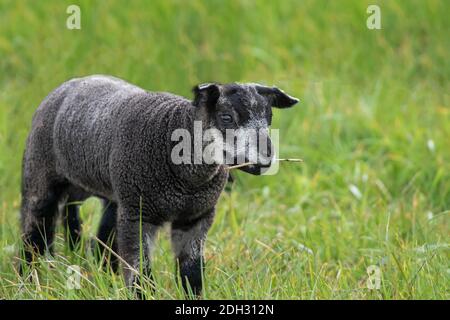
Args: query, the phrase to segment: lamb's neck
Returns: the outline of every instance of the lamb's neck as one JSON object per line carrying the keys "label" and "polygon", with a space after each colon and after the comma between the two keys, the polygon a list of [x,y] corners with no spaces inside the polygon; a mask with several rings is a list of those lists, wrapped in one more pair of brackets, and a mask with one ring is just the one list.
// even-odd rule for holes
{"label": "lamb's neck", "polygon": [[[171,167],[176,176],[192,187],[198,187],[202,186],[210,181],[219,174],[222,174],[225,169],[223,165],[215,164],[207,164],[202,157],[204,144],[203,139],[204,124],[201,120],[201,115],[194,106],[188,106],[180,110],[181,114],[176,127],[182,129],[186,130],[190,137],[190,159],[187,161],[180,164],[174,164],[172,158]],[[202,126],[202,130],[199,130],[200,123]],[[201,143],[201,148],[198,147],[198,143]]]}

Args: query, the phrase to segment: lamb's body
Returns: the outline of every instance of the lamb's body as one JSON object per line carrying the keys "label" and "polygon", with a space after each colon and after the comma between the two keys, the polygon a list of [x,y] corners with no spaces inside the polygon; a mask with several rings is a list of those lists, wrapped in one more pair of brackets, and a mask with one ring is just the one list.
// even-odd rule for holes
{"label": "lamb's body", "polygon": [[[134,270],[142,270],[149,275],[150,253],[156,231],[165,222],[171,223],[172,243],[185,289],[188,280],[195,294],[200,292],[203,243],[214,216],[214,208],[228,177],[228,171],[223,164],[196,164],[191,154],[191,164],[175,164],[171,156],[177,141],[172,141],[171,136],[175,129],[186,129],[194,139],[194,121],[200,120],[205,129],[216,129],[223,135],[230,129],[258,129],[267,141],[266,146],[271,145],[267,130],[271,120],[271,106],[282,108],[290,107],[299,101],[276,88],[252,84],[205,84],[194,87],[194,101],[166,93],[151,93],[116,78],[105,76],[91,76],[66,82],[49,94],[36,111],[26,146],[23,163],[22,202],[21,214],[26,261],[30,262],[35,252],[41,253],[52,245],[58,204],[67,205],[63,215],[70,232],[71,246],[77,242],[81,228],[78,216],[78,205],[72,204],[93,195],[102,198],[106,206],[97,236],[103,242],[108,242],[126,262],[124,270],[127,284],[131,286],[136,279]],[[252,150],[260,157],[250,166],[242,167],[243,171],[258,175],[272,157],[271,150],[261,153],[257,143],[246,142],[245,148],[226,143],[226,147],[215,139],[220,151],[239,150],[234,156],[233,161]],[[144,265],[140,265],[141,243]],[[239,137],[248,137],[244,131]]]}
{"label": "lamb's body", "polygon": [[[211,223],[215,205],[227,179],[227,169],[218,165],[174,165],[170,159],[173,143],[170,138],[174,129],[183,128],[192,132],[196,109],[188,99],[166,93],[151,93],[116,78],[103,76],[92,76],[68,81],[53,91],[41,104],[35,114],[24,157],[22,222],[26,242],[33,244],[42,252],[44,245],[50,246],[52,240],[56,206],[62,199],[81,200],[92,195],[111,201],[118,209],[118,229],[119,251],[132,266],[137,267],[135,252],[139,245],[139,227],[140,213],[144,224],[144,234],[147,240],[151,240],[157,228],[165,222],[173,223],[173,237],[176,255],[185,255],[191,262],[199,258],[192,250],[189,237],[196,243],[202,242]],[[47,243],[39,243],[39,234],[45,230]],[[127,280],[130,284],[133,278],[128,276]],[[149,251],[151,241],[147,241]],[[186,232],[193,227],[193,232]]]}
{"label": "lamb's body", "polygon": [[[53,92],[43,103],[36,113],[33,123],[33,128],[28,146],[36,144],[35,133],[44,139],[38,146],[47,145],[52,149],[44,151],[45,163],[39,162],[39,166],[51,164],[48,169],[54,175],[54,179],[69,183],[81,188],[92,194],[103,197],[115,202],[126,201],[139,209],[140,197],[152,199],[143,199],[149,207],[142,212],[151,212],[156,216],[151,218],[153,223],[168,221],[189,216],[210,209],[216,203],[226,177],[223,169],[212,182],[200,187],[191,179],[182,180],[170,158],[172,130],[183,128],[190,130],[193,124],[194,108],[188,99],[165,93],[151,93],[118,79],[110,77],[94,76],[68,81]],[[200,176],[195,178],[202,180],[204,175],[212,176],[219,171],[219,167],[213,167],[211,171],[197,170]]]}

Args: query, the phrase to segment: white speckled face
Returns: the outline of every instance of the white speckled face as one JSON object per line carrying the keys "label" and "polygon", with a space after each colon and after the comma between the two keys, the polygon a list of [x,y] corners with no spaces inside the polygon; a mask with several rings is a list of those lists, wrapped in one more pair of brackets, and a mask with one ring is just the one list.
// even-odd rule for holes
{"label": "white speckled face", "polygon": [[225,156],[226,164],[237,164],[247,162],[252,162],[264,165],[270,164],[271,154],[271,142],[268,133],[272,118],[272,111],[268,100],[264,97],[258,94],[253,85],[235,84],[231,84],[222,86],[220,96],[215,107],[215,126],[223,135],[223,149]]}
{"label": "white speckled face", "polygon": [[240,164],[244,162],[256,163],[240,169],[250,173],[261,174],[260,168],[269,166],[274,158],[274,149],[268,132],[272,121],[272,107],[279,108],[288,108],[296,104],[299,100],[285,93],[277,87],[270,87],[257,84],[240,84],[236,83],[224,84],[209,83],[193,87],[194,96],[193,105],[199,109],[196,118],[206,122],[206,128],[215,129],[221,133],[213,136],[214,145],[224,154],[226,164]]}

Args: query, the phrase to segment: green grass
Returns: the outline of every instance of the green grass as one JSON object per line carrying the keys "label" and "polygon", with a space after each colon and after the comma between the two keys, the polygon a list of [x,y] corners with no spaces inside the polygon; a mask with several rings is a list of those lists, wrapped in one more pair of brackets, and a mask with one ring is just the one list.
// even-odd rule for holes
{"label": "green grass", "polygon": [[[57,236],[55,257],[44,257],[31,281],[20,278],[14,270],[20,240],[19,219],[21,158],[32,115],[41,100],[54,88],[69,78],[96,73],[118,76],[150,90],[168,91],[188,96],[194,83],[210,81],[250,81],[277,85],[303,101],[291,110],[275,110],[273,128],[280,128],[281,156],[304,158],[304,164],[282,164],[278,175],[257,177],[239,173],[232,192],[223,194],[218,205],[217,216],[206,245],[206,271],[205,298],[344,299],[449,299],[450,121],[449,1],[376,1],[382,10],[382,31],[366,29],[367,6],[375,1],[150,1],[78,1],[82,11],[82,30],[74,31],[65,29],[66,7],[75,1],[23,1],[2,0],[0,7],[0,299],[119,299],[132,297],[126,289],[121,276],[103,272],[84,248],[71,254],[63,243],[61,229]],[[150,298],[182,298],[173,276],[174,265],[166,232],[161,232],[154,258],[154,271],[158,289]],[[101,210],[97,200],[90,200],[83,207],[85,242],[94,234]],[[83,276],[80,290],[67,290],[67,265],[79,265]],[[382,282],[380,290],[368,290],[366,269],[371,265],[380,266]]]}

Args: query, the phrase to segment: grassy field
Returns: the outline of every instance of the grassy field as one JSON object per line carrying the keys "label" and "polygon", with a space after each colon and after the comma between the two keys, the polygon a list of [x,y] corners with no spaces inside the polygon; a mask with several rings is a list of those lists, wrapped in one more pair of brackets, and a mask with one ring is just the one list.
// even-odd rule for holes
{"label": "grassy field", "polygon": [[[72,254],[64,244],[62,230],[58,233],[55,257],[43,257],[32,281],[18,277],[15,268],[20,235],[19,224],[21,157],[34,110],[51,90],[69,78],[96,73],[115,75],[150,90],[168,91],[189,97],[193,84],[210,81],[229,82],[258,82],[277,85],[302,100],[300,104],[289,110],[275,110],[273,128],[280,128],[281,157],[303,157],[304,164],[282,164],[278,175],[257,177],[239,173],[231,192],[223,194],[206,246],[205,299],[450,299],[449,265],[450,159],[450,80],[449,1],[289,1],[127,1],[23,1],[1,0],[0,9],[0,299],[114,299],[131,298],[120,275],[104,272],[84,247]],[[147,298],[182,298],[173,276],[174,264],[166,231],[159,235],[154,258],[154,270],[158,291]],[[100,213],[99,201],[91,199],[82,208],[86,243],[95,232]],[[368,30],[366,7],[374,2],[381,7],[382,30]],[[81,9],[81,30],[66,29],[67,5],[78,3]],[[79,265],[82,275],[80,289],[68,289],[68,265]],[[379,268],[380,289],[368,289],[368,266]]]}

